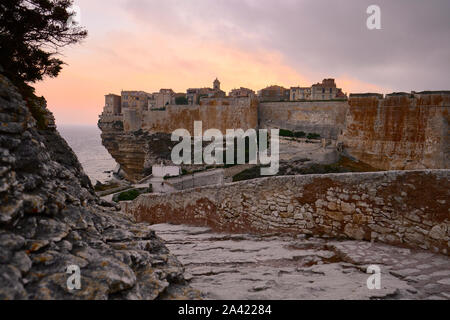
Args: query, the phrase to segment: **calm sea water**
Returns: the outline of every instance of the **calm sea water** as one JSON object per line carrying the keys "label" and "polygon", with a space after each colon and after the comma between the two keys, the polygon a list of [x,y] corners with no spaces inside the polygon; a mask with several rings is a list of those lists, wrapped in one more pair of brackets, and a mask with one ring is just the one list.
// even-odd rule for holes
{"label": "calm sea water", "polygon": [[58,130],[64,139],[65,139],[76,154],[85,172],[90,178],[92,183],[95,184],[97,180],[104,183],[112,175],[109,173],[104,173],[114,169],[118,165],[102,145],[100,136],[101,132],[96,126],[62,126],[58,125]]}

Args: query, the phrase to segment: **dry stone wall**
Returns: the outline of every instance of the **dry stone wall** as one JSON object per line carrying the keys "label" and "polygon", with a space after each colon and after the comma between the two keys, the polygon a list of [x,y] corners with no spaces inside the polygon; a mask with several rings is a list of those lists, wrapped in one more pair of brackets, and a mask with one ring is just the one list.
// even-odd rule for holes
{"label": "dry stone wall", "polygon": [[142,195],[133,202],[126,205],[125,210],[139,220],[154,223],[181,223],[212,227],[216,231],[265,233],[276,232],[287,232],[382,242],[390,244],[427,249],[449,255],[450,218],[449,211],[450,187],[449,170],[424,170],[422,171],[400,171],[272,177],[217,186],[198,188],[165,195]]}

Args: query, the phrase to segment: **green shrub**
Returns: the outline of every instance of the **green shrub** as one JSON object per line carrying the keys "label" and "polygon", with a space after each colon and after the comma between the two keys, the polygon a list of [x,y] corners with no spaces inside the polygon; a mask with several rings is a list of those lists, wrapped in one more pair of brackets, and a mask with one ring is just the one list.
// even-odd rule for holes
{"label": "green shrub", "polygon": [[178,105],[187,105],[188,103],[188,99],[186,97],[182,96],[180,97],[176,97],[175,100],[175,104]]}
{"label": "green shrub", "polygon": [[306,135],[306,133],[302,131],[295,132],[285,129],[280,129],[279,135],[283,137],[289,137],[304,138]]}
{"label": "green shrub", "polygon": [[321,135],[320,137],[320,134],[313,133],[309,133],[307,136],[307,139],[320,139]]}
{"label": "green shrub", "polygon": [[280,129],[279,136],[286,137],[294,137],[294,133],[292,131],[284,129]]}
{"label": "green shrub", "polygon": [[133,189],[133,190],[126,191],[119,194],[118,199],[119,203],[121,201],[131,201],[137,198],[140,194],[138,190]]}

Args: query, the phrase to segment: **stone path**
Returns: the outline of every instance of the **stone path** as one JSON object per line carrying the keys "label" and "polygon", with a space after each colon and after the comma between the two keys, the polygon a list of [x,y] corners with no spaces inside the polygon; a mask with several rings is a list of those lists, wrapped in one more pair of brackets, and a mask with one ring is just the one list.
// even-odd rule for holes
{"label": "stone path", "polygon": [[[164,239],[171,252],[186,266],[186,276],[193,287],[202,291],[210,299],[450,299],[450,258],[425,251],[399,248],[382,244],[357,241],[342,241],[278,235],[265,236],[220,234],[212,232],[207,228],[161,224],[152,226],[159,236]],[[368,290],[367,279],[372,275],[366,273],[367,267],[374,264],[381,267],[381,290]]]}

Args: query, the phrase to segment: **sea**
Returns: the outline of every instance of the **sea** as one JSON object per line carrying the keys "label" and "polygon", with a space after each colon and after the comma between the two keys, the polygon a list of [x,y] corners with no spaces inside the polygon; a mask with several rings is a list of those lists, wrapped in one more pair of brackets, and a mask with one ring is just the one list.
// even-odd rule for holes
{"label": "sea", "polygon": [[104,183],[112,177],[112,172],[117,167],[117,163],[103,146],[101,142],[101,131],[97,126],[65,125],[58,125],[58,130],[63,138],[64,138],[75,153],[85,172],[89,177],[92,183],[95,185],[97,181]]}

